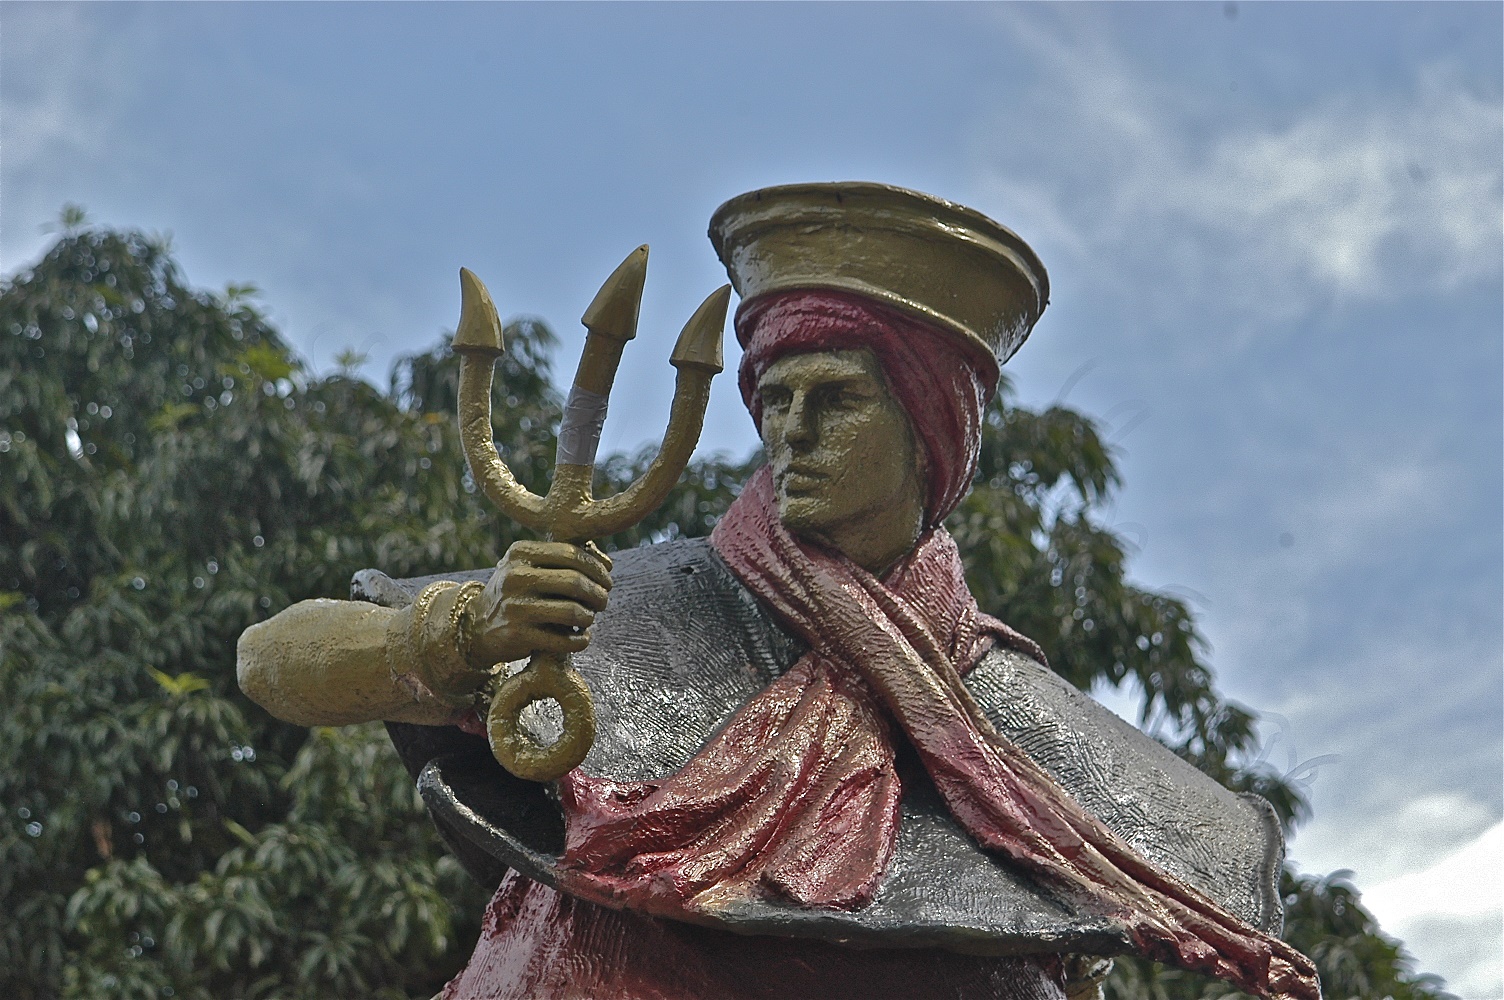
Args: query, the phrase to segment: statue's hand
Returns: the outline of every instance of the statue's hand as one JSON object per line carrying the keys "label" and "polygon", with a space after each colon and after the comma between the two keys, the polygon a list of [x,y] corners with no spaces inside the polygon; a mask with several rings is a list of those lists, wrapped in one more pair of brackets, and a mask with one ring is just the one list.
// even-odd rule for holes
{"label": "statue's hand", "polygon": [[611,560],[590,542],[583,546],[560,542],[519,541],[510,547],[482,591],[473,598],[461,625],[468,633],[462,637],[470,664],[482,668],[523,658],[536,651],[565,654],[582,651],[588,644],[595,615],[606,607],[611,582]]}

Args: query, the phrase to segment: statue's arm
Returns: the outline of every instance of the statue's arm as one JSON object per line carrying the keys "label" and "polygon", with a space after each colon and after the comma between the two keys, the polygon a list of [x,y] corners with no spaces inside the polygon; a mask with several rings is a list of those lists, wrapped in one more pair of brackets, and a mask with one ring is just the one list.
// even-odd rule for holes
{"label": "statue's arm", "polygon": [[320,599],[301,602],[243,632],[237,647],[237,673],[242,691],[276,717],[300,725],[341,725],[379,720],[438,725],[453,721],[461,704],[443,699],[418,681],[421,665],[410,661],[424,643],[413,633],[420,624],[417,604],[393,610],[364,602]]}
{"label": "statue's arm", "polygon": [[244,631],[237,647],[237,673],[242,691],[276,717],[299,725],[343,725],[377,720],[437,725],[453,722],[498,665],[527,656],[531,651],[578,652],[588,644],[595,614],[605,608],[610,584],[610,560],[592,548],[557,542],[515,542],[486,585],[440,581],[425,588],[409,606],[395,610],[363,602],[319,599],[301,602]]}

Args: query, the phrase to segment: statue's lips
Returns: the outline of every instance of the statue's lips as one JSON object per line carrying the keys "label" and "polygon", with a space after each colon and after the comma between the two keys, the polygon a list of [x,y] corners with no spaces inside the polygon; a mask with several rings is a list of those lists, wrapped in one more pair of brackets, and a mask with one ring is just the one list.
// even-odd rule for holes
{"label": "statue's lips", "polygon": [[776,484],[780,492],[786,495],[798,495],[822,490],[831,476],[827,473],[811,467],[791,466],[775,474]]}

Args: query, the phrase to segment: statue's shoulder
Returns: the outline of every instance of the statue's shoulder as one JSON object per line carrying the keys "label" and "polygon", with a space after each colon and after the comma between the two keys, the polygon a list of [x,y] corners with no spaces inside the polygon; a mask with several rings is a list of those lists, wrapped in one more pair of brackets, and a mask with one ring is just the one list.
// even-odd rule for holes
{"label": "statue's shoulder", "polygon": [[[673,772],[693,755],[723,719],[796,659],[801,651],[734,576],[705,539],[680,539],[613,552],[612,588],[607,609],[596,617],[590,647],[572,659],[592,690],[597,714],[597,741],[582,767],[588,772],[626,779],[646,779]],[[563,844],[563,821],[545,786],[516,778],[497,765],[484,738],[454,727],[388,723],[387,729],[403,763],[423,789],[440,834],[471,875],[484,885],[495,886],[509,865],[527,871],[527,859],[558,854]],[[397,579],[378,569],[362,569],[351,578],[351,598],[393,608],[409,605],[426,585],[439,581],[485,581],[492,567]]]}
{"label": "statue's shoulder", "polygon": [[[594,621],[591,646],[571,659],[591,689],[597,717],[597,740],[581,767],[588,773],[623,780],[646,780],[668,775],[684,765],[728,717],[797,659],[804,648],[774,620],[766,607],[746,590],[706,539],[680,539],[613,552],[612,587],[606,609]],[[487,580],[491,570],[483,569],[397,580],[377,570],[361,570],[352,579],[352,597],[388,606],[405,606],[428,584],[441,580]],[[422,768],[426,755],[460,745],[456,737],[389,726],[409,767]]]}
{"label": "statue's shoulder", "polygon": [[[705,538],[693,538],[660,542],[611,553],[613,589],[609,597],[613,610],[628,606],[634,611],[658,605],[677,594],[688,596],[710,589],[719,592],[744,591]],[[351,583],[351,598],[391,607],[400,607],[410,603],[425,586],[438,581],[487,581],[492,571],[490,567],[408,578],[394,578],[378,569],[364,569],[354,574]]]}
{"label": "statue's shoulder", "polygon": [[1214,898],[1243,919],[1271,933],[1279,932],[1282,916],[1278,885],[1284,849],[1281,827],[1269,803],[1257,795],[1233,793],[1032,658],[1011,649],[995,648],[966,676],[966,684],[996,729],[1043,767],[1078,802],[1147,859]]}
{"label": "statue's shoulder", "polygon": [[660,543],[614,553],[613,586],[608,605],[593,624],[591,646],[572,659],[594,694],[598,721],[596,743],[582,765],[584,772],[621,780],[649,780],[671,774],[684,765],[736,710],[796,661],[804,648],[772,618],[768,609],[744,587],[705,538]]}

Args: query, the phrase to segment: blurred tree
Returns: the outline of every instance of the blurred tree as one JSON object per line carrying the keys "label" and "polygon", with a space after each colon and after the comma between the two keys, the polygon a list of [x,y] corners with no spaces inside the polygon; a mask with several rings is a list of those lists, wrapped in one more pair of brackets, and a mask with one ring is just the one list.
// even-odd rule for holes
{"label": "blurred tree", "polygon": [[[212,295],[188,289],[162,242],[134,233],[82,229],[82,210],[69,212],[62,237],[40,264],[0,286],[0,697],[9,708],[0,725],[0,901],[13,918],[0,924],[0,994],[9,997],[429,997],[468,957],[484,898],[442,849],[380,726],[306,730],[275,721],[240,695],[234,681],[234,641],[245,627],[302,598],[344,596],[353,571],[374,565],[400,577],[488,564],[514,539],[513,528],[475,499],[453,423],[458,365],[444,345],[399,361],[384,392],[358,379],[355,353],[328,376],[309,374],[257,311],[251,285]],[[1041,642],[1056,670],[1081,687],[1133,679],[1145,694],[1143,722],[1170,746],[1226,783],[1268,794],[1288,827],[1306,810],[1299,789],[1258,763],[1253,713],[1219,697],[1189,610],[1179,600],[1126,583],[1123,541],[1092,519],[1118,484],[1113,460],[1089,418],[1059,407],[1038,414],[1010,405],[1007,392],[992,409],[977,489],[951,520],[980,603]],[[1290,937],[1320,963],[1330,997],[1441,997],[1435,982],[1415,976],[1342,879],[1287,878]],[[534,489],[548,482],[560,405],[549,378],[553,335],[536,319],[511,323],[496,388],[494,428],[511,468]],[[641,526],[606,541],[608,549],[707,533],[761,458],[717,457],[695,461],[670,501]],[[1225,987],[1153,965],[1121,961],[1108,988],[1114,1000],[1223,996]],[[629,482],[652,454],[609,457],[598,472],[602,493]]]}
{"label": "blurred tree", "polygon": [[[160,244],[136,234],[91,231],[66,235],[38,266],[0,289],[0,696],[10,708],[0,726],[0,895],[16,918],[0,922],[0,995],[11,997],[429,996],[466,958],[483,898],[438,844],[380,726],[311,732],[274,721],[239,695],[234,676],[234,642],[243,628],[298,599],[346,594],[351,571],[372,564],[418,574],[495,559],[512,534],[470,498],[442,380],[428,355],[404,364],[387,394],[345,374],[311,378],[255,310],[246,286],[216,297],[188,289]],[[526,442],[558,418],[548,379],[546,329],[530,323],[513,326],[505,383],[519,397],[497,408],[497,434]],[[524,474],[545,468],[525,447],[512,457]]]}

